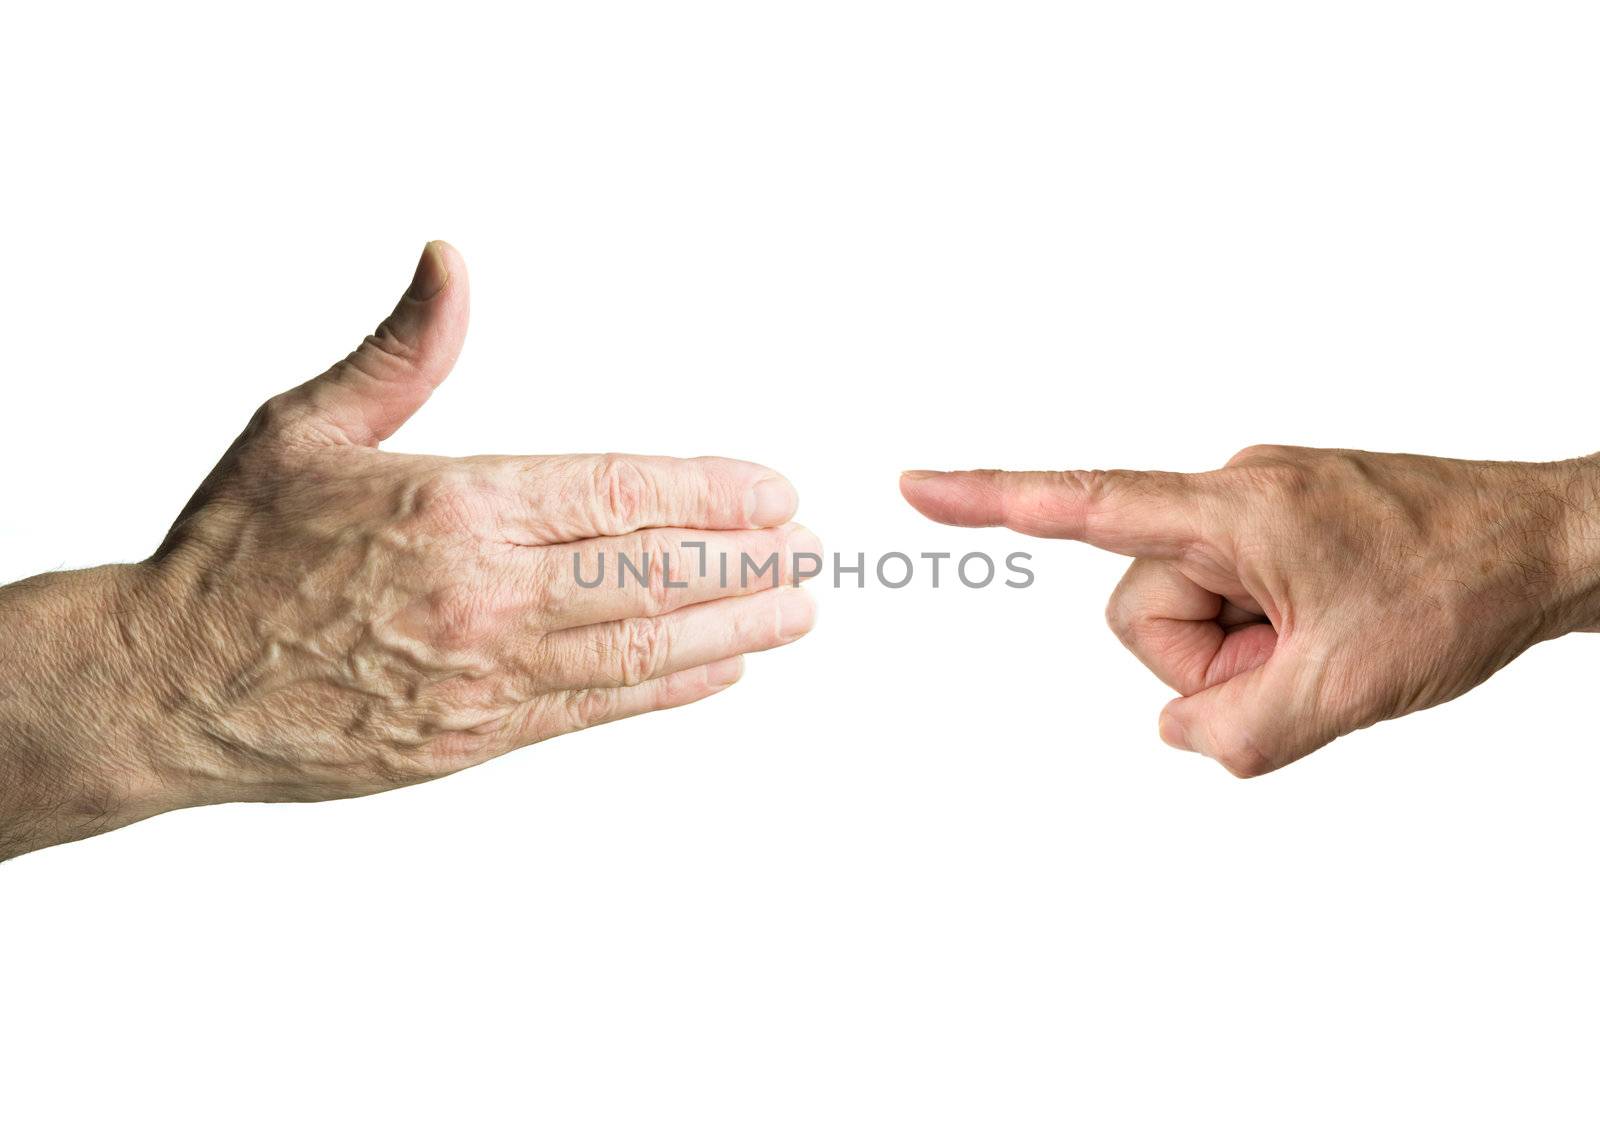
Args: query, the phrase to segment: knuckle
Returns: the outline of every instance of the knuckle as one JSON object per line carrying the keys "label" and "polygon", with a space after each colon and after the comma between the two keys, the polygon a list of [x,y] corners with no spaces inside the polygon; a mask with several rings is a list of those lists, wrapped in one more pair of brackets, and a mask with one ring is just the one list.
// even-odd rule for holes
{"label": "knuckle", "polygon": [[1301,461],[1275,460],[1247,464],[1238,469],[1245,477],[1251,488],[1277,503],[1290,504],[1299,501],[1316,489],[1317,476],[1313,468]]}
{"label": "knuckle", "polygon": [[649,701],[649,710],[664,710],[689,702],[703,694],[709,687],[709,680],[702,669],[666,677],[652,685]]}
{"label": "knuckle", "polygon": [[313,449],[326,436],[317,429],[317,418],[297,389],[273,397],[258,408],[223,462],[237,473],[239,484],[250,490],[261,490],[267,485],[293,479],[297,484],[312,473],[308,457]]}
{"label": "knuckle", "polygon": [[441,693],[450,682],[458,685],[452,694],[440,694],[430,706],[419,728],[421,740],[420,751],[426,755],[430,768],[457,768],[461,765],[482,760],[504,750],[517,712],[515,702],[490,694],[475,680],[458,678],[440,686]]}
{"label": "knuckle", "polygon": [[1083,497],[1091,503],[1101,502],[1115,484],[1116,473],[1102,470],[1074,470],[1055,473],[1062,486]]}
{"label": "knuckle", "polygon": [[643,604],[648,615],[653,617],[669,610],[673,606],[672,591],[668,586],[667,556],[671,551],[671,541],[664,535],[656,531],[647,530],[639,533],[634,543],[636,556],[634,560],[638,571],[644,578]]}
{"label": "knuckle", "polygon": [[1067,483],[1092,504],[1109,505],[1126,496],[1152,496],[1159,497],[1184,488],[1186,476],[1176,473],[1114,469],[1110,470],[1088,470],[1063,473],[1067,478]]}
{"label": "knuckle", "polygon": [[300,389],[294,389],[274,395],[259,406],[252,416],[240,438],[240,446],[252,459],[274,461],[287,457],[292,441],[304,438],[313,417],[312,407]]}
{"label": "knuckle", "polygon": [[426,532],[437,535],[478,531],[484,525],[489,509],[488,496],[469,471],[451,465],[426,474],[410,485],[404,508]]}
{"label": "knuckle", "polygon": [[1274,768],[1274,764],[1256,747],[1248,742],[1233,742],[1219,749],[1213,756],[1226,770],[1236,778],[1245,779],[1261,776]]}
{"label": "knuckle", "polygon": [[417,347],[397,331],[392,317],[383,320],[373,332],[365,337],[361,345],[346,361],[346,365],[359,372],[366,372],[369,366],[389,364],[408,365],[415,361],[418,355]]}
{"label": "knuckle", "polygon": [[619,641],[616,652],[617,673],[623,686],[635,686],[654,678],[668,662],[670,643],[669,635],[660,619],[651,617],[640,617],[624,621],[618,631]]}
{"label": "knuckle", "polygon": [[1104,613],[1107,625],[1119,640],[1125,643],[1132,637],[1137,620],[1133,604],[1126,592],[1120,587],[1112,595],[1107,604]]}
{"label": "knuckle", "polygon": [[568,730],[583,730],[604,721],[611,708],[612,697],[601,689],[587,689],[582,691],[569,693],[564,702],[564,709]]}
{"label": "knuckle", "polygon": [[609,454],[601,457],[595,468],[592,497],[609,518],[624,528],[632,529],[642,524],[654,510],[654,492],[649,479],[634,461],[623,455]]}
{"label": "knuckle", "polygon": [[253,435],[280,435],[302,416],[302,402],[291,392],[283,392],[270,397],[257,409],[246,431]]}
{"label": "knuckle", "polygon": [[1281,729],[1276,726],[1267,726],[1262,733],[1237,732],[1226,735],[1217,745],[1211,756],[1221,764],[1236,778],[1251,778],[1261,776],[1287,765],[1308,753],[1319,744],[1301,738],[1302,727],[1297,724],[1279,733],[1264,733]]}
{"label": "knuckle", "polygon": [[1225,466],[1231,467],[1243,463],[1285,458],[1291,450],[1281,445],[1269,444],[1251,444],[1237,451],[1227,462]]}

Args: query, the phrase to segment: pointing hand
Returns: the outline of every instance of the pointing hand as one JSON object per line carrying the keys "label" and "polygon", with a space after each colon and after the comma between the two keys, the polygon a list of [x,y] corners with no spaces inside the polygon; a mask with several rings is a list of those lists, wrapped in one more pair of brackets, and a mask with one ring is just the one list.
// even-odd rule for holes
{"label": "pointing hand", "polygon": [[1160,715],[1160,734],[1171,745],[1208,754],[1242,777],[1280,767],[1353,730],[1450,700],[1482,682],[1534,643],[1599,624],[1600,468],[1592,458],[1547,464],[1477,462],[1351,451],[1259,446],[1240,451],[1223,469],[1198,475],[1123,471],[907,473],[900,486],[909,503],[935,521],[964,526],[1005,526],[1026,534],[1079,540],[1135,559],[1110,600],[1107,618],[1121,641],[1178,695]]}

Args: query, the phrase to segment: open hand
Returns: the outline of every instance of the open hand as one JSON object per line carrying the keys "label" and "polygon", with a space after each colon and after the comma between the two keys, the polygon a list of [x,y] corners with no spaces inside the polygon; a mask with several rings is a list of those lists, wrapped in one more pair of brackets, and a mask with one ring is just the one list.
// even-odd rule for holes
{"label": "open hand", "polygon": [[[438,776],[564,732],[703,699],[739,679],[742,654],[791,642],[813,624],[811,598],[791,585],[795,554],[818,550],[810,532],[788,523],[798,500],[789,482],[767,468],[733,460],[584,455],[450,459],[377,450],[449,373],[467,329],[468,297],[464,264],[452,247],[433,242],[424,251],[415,280],[392,314],[357,350],[324,374],[266,403],[193,498],[154,557],[120,579],[118,601],[145,693],[138,705],[161,750],[150,778],[177,800],[318,799],[365,793]],[[760,565],[776,556],[782,573],[739,569],[744,554]],[[733,563],[725,582],[718,559]]]}

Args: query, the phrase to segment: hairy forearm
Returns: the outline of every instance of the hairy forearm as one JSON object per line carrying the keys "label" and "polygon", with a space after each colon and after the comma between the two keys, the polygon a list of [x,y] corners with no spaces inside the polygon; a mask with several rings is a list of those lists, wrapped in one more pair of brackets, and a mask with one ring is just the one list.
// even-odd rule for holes
{"label": "hairy forearm", "polygon": [[137,658],[126,637],[130,584],[141,566],[113,566],[43,575],[0,588],[0,859],[106,831],[174,807],[150,771],[149,747],[155,740],[153,715]]}

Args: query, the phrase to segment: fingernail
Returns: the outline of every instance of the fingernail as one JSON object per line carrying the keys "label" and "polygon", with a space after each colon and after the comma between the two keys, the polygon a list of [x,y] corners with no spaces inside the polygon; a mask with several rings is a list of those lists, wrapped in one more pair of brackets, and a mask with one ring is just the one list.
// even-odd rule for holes
{"label": "fingernail", "polygon": [[788,544],[789,560],[787,564],[792,568],[795,555],[802,554],[821,555],[822,545],[818,536],[808,528],[802,525],[796,524],[789,531]]}
{"label": "fingernail", "polygon": [[424,248],[406,296],[416,301],[427,301],[436,295],[450,279],[439,241],[430,241]]}
{"label": "fingernail", "polygon": [[906,470],[901,473],[902,478],[913,480],[920,480],[932,478],[944,474],[943,472],[928,470]]}
{"label": "fingernail", "polygon": [[717,661],[707,667],[707,673],[708,683],[714,687],[726,687],[737,681],[743,673],[743,656],[734,656]]}
{"label": "fingernail", "polygon": [[1159,733],[1162,741],[1168,745],[1181,750],[1188,751],[1192,749],[1188,744],[1184,730],[1170,712],[1164,710],[1160,717],[1159,726]]}
{"label": "fingernail", "polygon": [[783,591],[779,597],[780,609],[779,638],[785,643],[791,642],[808,632],[815,624],[815,603],[804,590],[791,588]]}
{"label": "fingernail", "polygon": [[770,477],[759,482],[750,490],[747,502],[747,520],[754,525],[760,527],[776,526],[787,520],[797,508],[798,498],[794,488],[782,477]]}

